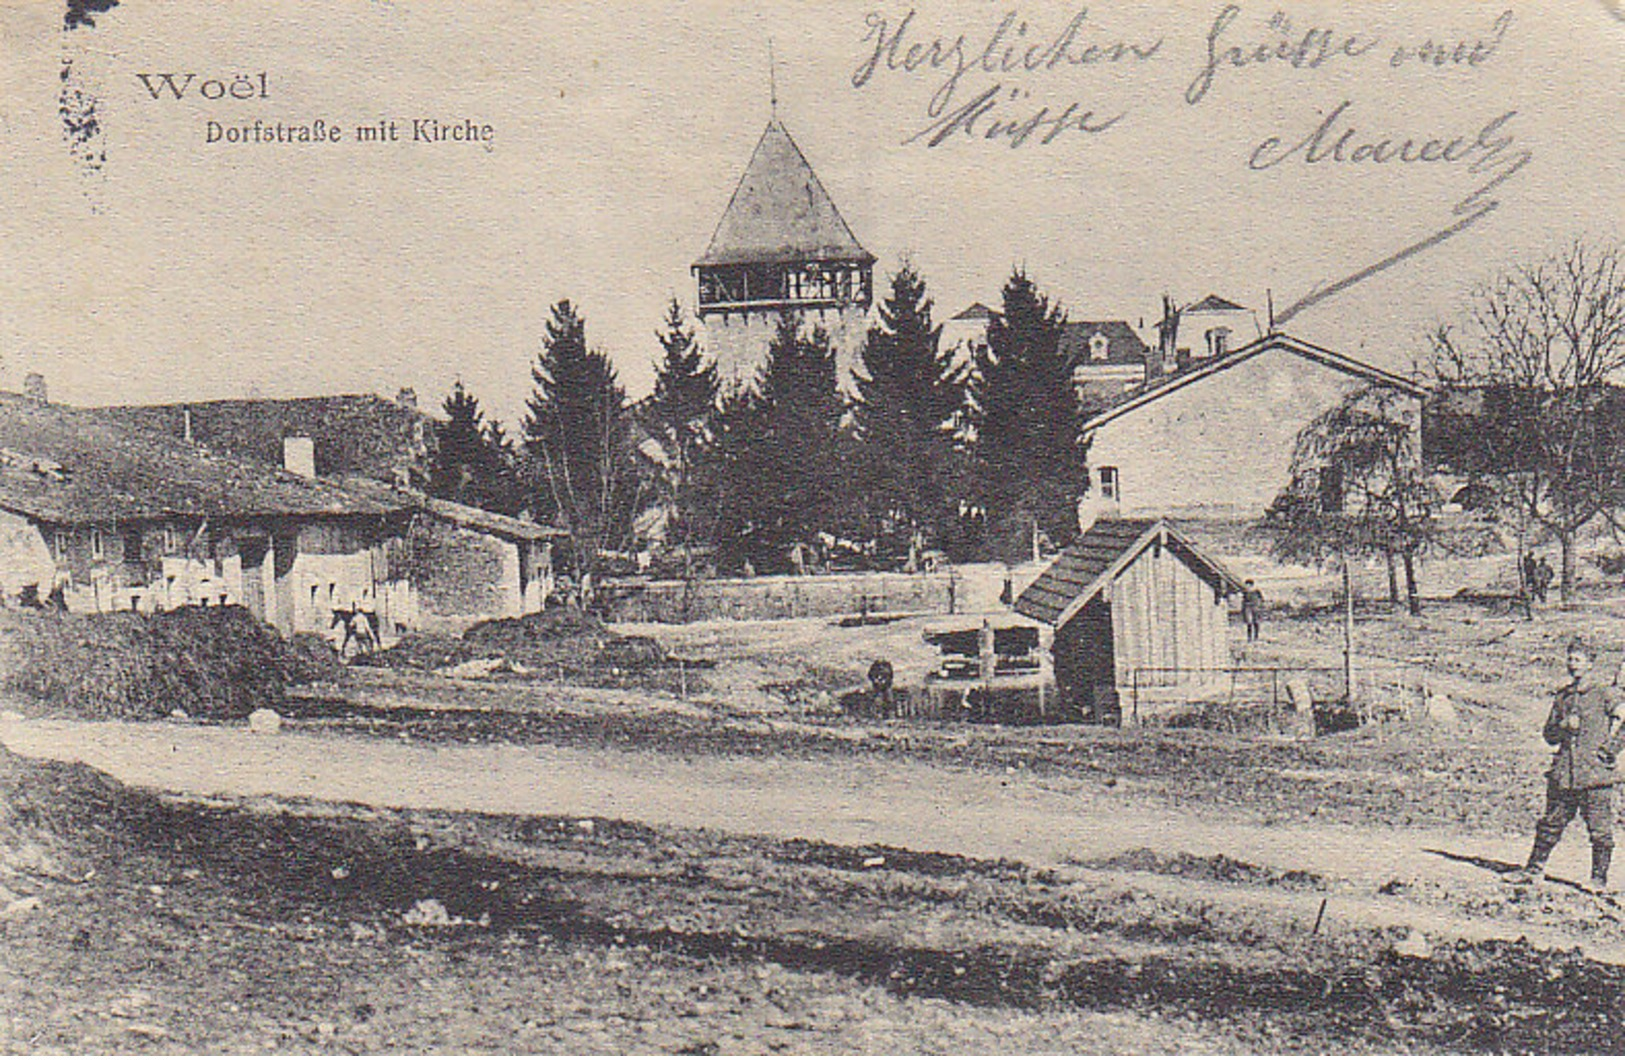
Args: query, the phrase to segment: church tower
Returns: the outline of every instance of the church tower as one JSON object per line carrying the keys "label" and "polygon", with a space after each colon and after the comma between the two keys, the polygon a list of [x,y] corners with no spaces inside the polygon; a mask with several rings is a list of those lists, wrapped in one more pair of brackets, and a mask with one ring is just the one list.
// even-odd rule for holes
{"label": "church tower", "polygon": [[824,326],[836,349],[841,386],[848,388],[866,330],[875,257],[859,244],[811,167],[775,114],[765,129],[703,256],[691,266],[698,283],[698,313],[705,332],[705,346],[713,353],[724,385],[734,381],[749,384],[764,361],[781,310],[799,310],[807,327]]}

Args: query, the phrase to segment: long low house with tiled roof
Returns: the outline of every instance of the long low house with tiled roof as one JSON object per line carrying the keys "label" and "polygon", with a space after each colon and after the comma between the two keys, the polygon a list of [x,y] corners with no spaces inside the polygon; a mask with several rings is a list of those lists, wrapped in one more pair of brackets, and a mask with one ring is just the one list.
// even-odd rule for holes
{"label": "long low house with tiled roof", "polygon": [[1132,723],[1145,720],[1155,709],[1204,697],[1233,665],[1229,644],[1228,597],[1243,588],[1235,576],[1165,519],[1099,519],[1059,555],[1015,601],[1015,611],[1053,628],[1053,669],[1061,702],[1091,721]]}
{"label": "long low house with tiled roof", "polygon": [[183,606],[239,604],[285,633],[316,632],[338,639],[343,614],[364,611],[374,631],[387,639],[406,629],[538,610],[551,583],[551,542],[563,532],[372,483],[344,485],[208,449],[157,431],[131,429],[108,415],[0,392],[0,591],[6,603],[55,600],[71,611],[167,610]]}

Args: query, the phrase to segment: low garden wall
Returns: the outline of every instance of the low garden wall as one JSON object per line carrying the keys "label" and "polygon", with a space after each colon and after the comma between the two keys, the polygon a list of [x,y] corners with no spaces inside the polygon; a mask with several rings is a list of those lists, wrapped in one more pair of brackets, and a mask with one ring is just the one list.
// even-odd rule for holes
{"label": "low garden wall", "polygon": [[953,572],[925,574],[862,573],[685,581],[611,582],[603,587],[599,600],[611,621],[677,623],[719,619],[753,620],[879,614],[945,614],[965,611],[962,579]]}

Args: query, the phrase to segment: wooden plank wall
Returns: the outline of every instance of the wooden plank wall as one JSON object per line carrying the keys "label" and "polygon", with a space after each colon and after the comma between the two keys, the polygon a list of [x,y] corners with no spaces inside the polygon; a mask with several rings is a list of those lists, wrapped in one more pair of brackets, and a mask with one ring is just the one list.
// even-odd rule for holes
{"label": "wooden plank wall", "polygon": [[[1152,545],[1121,573],[1111,589],[1118,689],[1126,694],[1134,682],[1134,669],[1143,667],[1201,669],[1226,668],[1231,662],[1228,646],[1228,611],[1222,599],[1217,599],[1213,589],[1172,550]],[[1141,687],[1181,683],[1180,674],[1140,675]],[[1191,684],[1199,680],[1195,675],[1185,675],[1183,681]]]}

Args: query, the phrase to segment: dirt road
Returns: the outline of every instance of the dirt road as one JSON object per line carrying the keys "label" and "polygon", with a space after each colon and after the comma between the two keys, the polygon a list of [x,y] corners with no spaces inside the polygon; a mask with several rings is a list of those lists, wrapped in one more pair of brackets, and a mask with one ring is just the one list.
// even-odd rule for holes
{"label": "dirt road", "polygon": [[[1163,856],[1217,854],[1274,872],[1304,871],[1329,882],[1332,894],[1322,929],[1407,925],[1441,938],[1519,938],[1555,947],[1581,946],[1593,957],[1625,964],[1625,940],[1613,926],[1573,922],[1574,896],[1560,895],[1559,907],[1506,906],[1506,887],[1487,866],[1520,859],[1527,838],[1349,826],[1261,827],[1197,809],[1147,810],[1127,794],[1104,794],[1070,778],[871,759],[692,756],[531,745],[441,745],[287,728],[275,736],[216,726],[13,720],[0,722],[0,742],[26,756],[88,763],[131,785],[201,796],[304,798],[398,808],[591,817],[855,846],[876,844],[993,859],[1006,858],[1075,875],[1097,872],[1127,852],[1149,850]],[[1189,880],[1166,878],[1149,881],[1168,889],[1210,889],[1214,900],[1299,906],[1311,917],[1319,896],[1251,890],[1242,895]],[[1553,863],[1560,876],[1583,878],[1585,844],[1570,840]]]}

